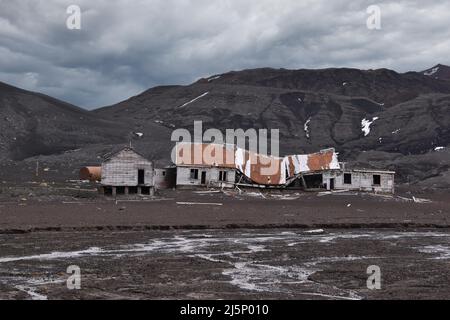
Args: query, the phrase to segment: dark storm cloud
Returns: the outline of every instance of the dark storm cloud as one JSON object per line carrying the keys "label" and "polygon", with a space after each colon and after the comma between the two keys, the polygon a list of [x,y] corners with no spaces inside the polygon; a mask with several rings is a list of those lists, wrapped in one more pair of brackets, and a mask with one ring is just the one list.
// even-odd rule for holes
{"label": "dark storm cloud", "polygon": [[[367,69],[385,67],[401,71],[425,69],[437,63],[450,63],[450,29],[448,23],[450,16],[450,3],[439,1],[377,1],[223,0],[139,0],[133,1],[113,0],[45,0],[0,0],[0,80],[31,90],[43,92],[78,105],[91,108],[111,104],[136,94],[152,86],[163,84],[187,84],[203,76],[246,68],[263,67],[289,68],[354,67]],[[66,26],[66,8],[74,3],[82,8],[82,30],[68,30]],[[367,6],[377,3],[381,8],[382,30],[368,30],[366,26]]]}

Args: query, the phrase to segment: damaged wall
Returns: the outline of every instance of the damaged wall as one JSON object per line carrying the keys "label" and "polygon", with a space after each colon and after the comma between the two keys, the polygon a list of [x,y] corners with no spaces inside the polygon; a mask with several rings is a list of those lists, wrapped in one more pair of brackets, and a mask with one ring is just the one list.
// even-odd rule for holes
{"label": "damaged wall", "polygon": [[176,166],[197,166],[210,167],[229,168],[237,169],[255,184],[266,185],[285,185],[288,181],[305,172],[339,169],[339,164],[337,156],[334,149],[328,149],[314,154],[304,155],[295,155],[283,157],[278,157],[263,155],[245,150],[234,145],[191,143],[178,143],[176,147]]}
{"label": "damaged wall", "polygon": [[188,167],[184,166],[177,167],[176,182],[177,186],[182,187],[188,187],[204,186],[219,187],[230,188],[234,187],[235,183],[236,175],[236,169],[231,168],[227,168],[191,166]]}
{"label": "damaged wall", "polygon": [[389,171],[354,170],[348,171],[335,170],[333,171],[326,171],[322,173],[322,181],[327,190],[343,190],[364,191],[386,193],[394,193],[395,189],[395,172]]}

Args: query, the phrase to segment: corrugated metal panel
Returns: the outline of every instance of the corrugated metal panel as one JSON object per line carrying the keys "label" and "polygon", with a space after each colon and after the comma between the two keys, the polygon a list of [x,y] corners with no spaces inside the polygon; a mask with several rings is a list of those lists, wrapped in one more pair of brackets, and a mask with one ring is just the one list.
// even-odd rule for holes
{"label": "corrugated metal panel", "polygon": [[306,155],[294,155],[281,158],[253,153],[233,145],[227,145],[195,143],[178,143],[176,153],[176,166],[205,166],[229,168],[235,168],[256,184],[269,185],[284,185],[290,179],[301,173],[325,170],[329,170],[340,169],[337,156],[334,149],[328,149],[317,153]]}

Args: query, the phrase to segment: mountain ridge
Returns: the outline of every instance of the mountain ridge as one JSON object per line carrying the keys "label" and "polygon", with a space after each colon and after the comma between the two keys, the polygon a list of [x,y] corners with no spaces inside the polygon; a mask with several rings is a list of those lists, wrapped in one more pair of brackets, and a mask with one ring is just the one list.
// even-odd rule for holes
{"label": "mountain ridge", "polygon": [[[281,154],[293,154],[314,152],[322,148],[335,147],[343,160],[361,166],[400,171],[400,181],[423,181],[445,175],[448,170],[448,147],[450,140],[450,82],[428,76],[419,72],[398,73],[389,69],[363,70],[348,68],[333,68],[317,70],[301,69],[297,70],[261,68],[235,71],[200,79],[189,85],[157,86],[116,104],[89,111],[84,110],[53,98],[0,83],[0,123],[4,129],[0,135],[0,147],[4,159],[30,167],[30,162],[40,159],[59,170],[73,174],[78,166],[99,163],[103,154],[131,143],[152,160],[168,165],[172,144],[170,137],[174,128],[185,128],[192,130],[194,120],[203,120],[204,128],[231,129],[280,129]],[[364,123],[370,123],[367,135],[363,129]],[[63,163],[70,163],[70,170],[64,167]]]}

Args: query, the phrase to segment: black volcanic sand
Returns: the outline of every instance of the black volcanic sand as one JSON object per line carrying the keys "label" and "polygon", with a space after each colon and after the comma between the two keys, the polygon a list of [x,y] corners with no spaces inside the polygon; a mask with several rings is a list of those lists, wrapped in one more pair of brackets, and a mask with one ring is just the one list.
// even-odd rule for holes
{"label": "black volcanic sand", "polygon": [[[321,234],[308,233],[304,230],[267,229],[263,230],[243,229],[239,230],[132,231],[114,232],[48,232],[8,235],[0,235],[0,299],[264,299],[450,299],[450,293],[450,230],[422,230],[417,232],[380,229],[342,230],[330,229]],[[69,276],[65,271],[70,264],[81,267],[81,290],[72,291],[67,289],[66,282]],[[381,268],[381,289],[373,291],[367,289],[367,267],[375,264]]]}
{"label": "black volcanic sand", "polygon": [[[315,193],[276,192],[272,193],[261,193],[257,190],[240,195],[235,192],[203,194],[187,191],[166,191],[156,198],[145,200],[133,200],[105,198],[92,193],[86,198],[67,197],[57,198],[20,196],[11,200],[4,198],[0,203],[0,233],[17,233],[33,231],[73,231],[122,230],[183,229],[232,228],[393,228],[450,228],[450,207],[449,194],[442,193],[414,195],[418,197],[431,199],[432,203],[416,203],[412,200],[413,194],[403,194],[403,197],[352,193],[340,193],[320,196]],[[182,204],[186,202],[194,204]]]}
{"label": "black volcanic sand", "polygon": [[[0,299],[298,299],[449,299],[450,215],[448,194],[434,193],[415,195],[432,200],[429,204],[411,202],[412,193],[402,192],[402,197],[352,193],[340,193],[320,196],[316,193],[276,192],[270,193],[250,192],[240,195],[234,192],[201,194],[190,191],[166,191],[155,198],[141,201],[103,198],[92,194],[88,197],[50,196],[1,198],[0,207]],[[82,272],[82,290],[68,291],[64,283],[68,277],[66,270],[69,265],[79,265]],[[374,291],[366,289],[367,269],[371,265],[379,265],[382,273],[382,289]],[[312,233],[307,231],[320,228],[325,230]]]}

